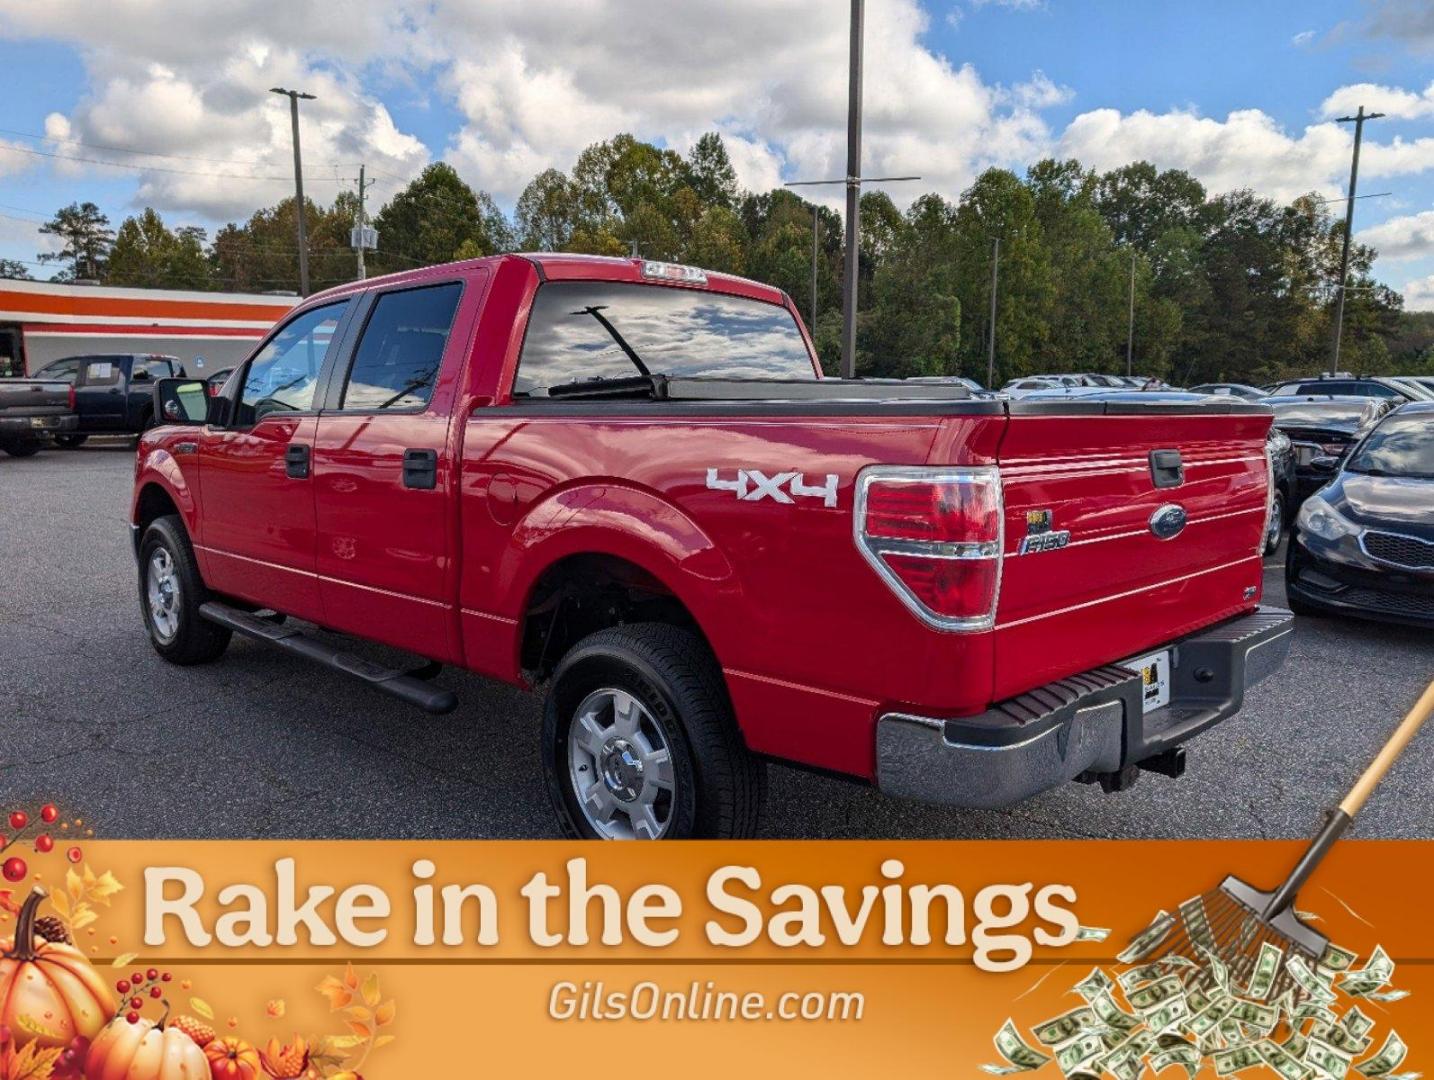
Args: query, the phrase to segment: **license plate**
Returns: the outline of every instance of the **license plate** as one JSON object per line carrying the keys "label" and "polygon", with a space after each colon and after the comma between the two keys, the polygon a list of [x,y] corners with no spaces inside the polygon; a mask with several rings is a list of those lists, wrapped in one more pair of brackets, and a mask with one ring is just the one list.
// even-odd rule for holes
{"label": "license plate", "polygon": [[1121,666],[1139,673],[1142,679],[1142,706],[1145,713],[1168,705],[1170,701],[1170,653],[1168,649],[1124,661]]}
{"label": "license plate", "polygon": [[30,418],[31,427],[37,429],[53,427],[57,425],[57,420],[52,417],[43,417],[38,416]]}

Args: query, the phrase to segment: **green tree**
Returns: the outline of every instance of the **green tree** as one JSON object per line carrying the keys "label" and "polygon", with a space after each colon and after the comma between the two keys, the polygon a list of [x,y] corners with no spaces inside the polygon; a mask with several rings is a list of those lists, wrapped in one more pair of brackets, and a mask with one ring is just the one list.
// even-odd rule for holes
{"label": "green tree", "polygon": [[516,231],[522,246],[529,251],[563,251],[571,241],[576,225],[576,191],[570,180],[560,170],[549,168],[538,174],[526,187],[518,199],[515,208]]}
{"label": "green tree", "polygon": [[205,247],[206,232],[201,228],[191,225],[172,232],[153,208],[146,208],[140,215],[126,219],[117,231],[108,259],[107,283],[120,286],[168,288],[198,290],[212,287],[211,270]]}
{"label": "green tree", "polygon": [[32,280],[32,276],[23,262],[6,258],[0,258],[0,279],[21,280]]}
{"label": "green tree", "polygon": [[372,220],[379,233],[379,249],[372,261],[386,271],[453,260],[459,253],[488,255],[512,248],[511,227],[489,195],[473,190],[445,161],[432,164],[385,205]]}
{"label": "green tree", "polygon": [[687,164],[687,183],[703,205],[731,210],[736,206],[740,192],[736,174],[721,136],[715,132],[709,132],[699,138],[688,155]]}
{"label": "green tree", "polygon": [[109,220],[93,202],[74,203],[57,211],[52,219],[39,227],[40,233],[59,237],[63,244],[61,250],[38,253],[39,262],[69,260],[70,268],[56,275],[55,280],[72,280],[80,278],[103,279],[106,256],[114,240],[114,232],[109,226]]}

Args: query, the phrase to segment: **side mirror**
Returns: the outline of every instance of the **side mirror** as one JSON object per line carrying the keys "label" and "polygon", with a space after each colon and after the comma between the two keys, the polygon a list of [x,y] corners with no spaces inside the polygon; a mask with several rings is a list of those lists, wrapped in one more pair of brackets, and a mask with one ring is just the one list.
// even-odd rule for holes
{"label": "side mirror", "polygon": [[1315,471],[1332,473],[1338,469],[1341,458],[1329,455],[1318,455],[1310,460],[1310,467]]}
{"label": "side mirror", "polygon": [[154,389],[154,415],[166,424],[201,425],[207,422],[210,399],[204,381],[175,378],[165,378],[156,381]]}

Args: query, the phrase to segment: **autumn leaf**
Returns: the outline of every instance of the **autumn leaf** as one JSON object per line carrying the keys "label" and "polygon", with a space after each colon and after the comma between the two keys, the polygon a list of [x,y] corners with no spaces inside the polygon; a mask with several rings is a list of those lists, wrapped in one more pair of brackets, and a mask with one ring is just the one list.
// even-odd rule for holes
{"label": "autumn leaf", "polygon": [[373,1044],[374,1048],[377,1049],[389,1044],[395,1040],[396,1036],[391,1034],[385,1034],[376,1038]]}
{"label": "autumn leaf", "polygon": [[71,867],[66,873],[66,890],[69,896],[73,901],[78,902],[84,898],[84,883],[82,877]]}
{"label": "autumn leaf", "polygon": [[4,1080],[49,1080],[65,1047],[40,1048],[38,1043],[30,1042],[19,1051],[6,1054]]}
{"label": "autumn leaf", "polygon": [[375,1021],[380,1027],[385,1026],[393,1022],[396,1012],[396,1002],[391,999],[385,1002],[376,1009],[374,1016]]}
{"label": "autumn leaf", "polygon": [[81,929],[97,921],[98,915],[87,905],[81,904],[75,911],[71,924],[71,930]]}
{"label": "autumn leaf", "polygon": [[357,989],[359,986],[359,979],[351,962],[346,967],[344,975],[344,984],[351,989]]}
{"label": "autumn leaf", "polygon": [[205,1020],[212,1020],[215,1018],[215,1013],[211,1005],[203,999],[196,997],[190,999],[190,1009]]}
{"label": "autumn leaf", "polygon": [[371,973],[363,980],[362,989],[362,995],[365,1003],[371,1007],[377,1005],[381,998],[380,984],[377,973]]}
{"label": "autumn leaf", "polygon": [[269,1017],[277,1019],[283,1017],[286,1012],[286,1003],[284,999],[275,999],[268,1002],[266,1008],[266,1012]]}
{"label": "autumn leaf", "polygon": [[137,954],[133,952],[128,952],[118,956],[112,961],[111,966],[118,968],[127,967],[137,958]]}
{"label": "autumn leaf", "polygon": [[349,1029],[362,1040],[368,1040],[372,1035],[372,1029],[365,1024],[355,1020],[351,1020],[346,1023]]}
{"label": "autumn leaf", "polygon": [[352,991],[346,987],[344,983],[334,976],[327,976],[316,989],[321,994],[329,1001],[331,1011],[336,1011],[349,1005],[353,999]]}
{"label": "autumn leaf", "polygon": [[50,895],[50,903],[64,921],[68,921],[71,916],[71,910],[69,896],[65,893],[56,892]]}
{"label": "autumn leaf", "polygon": [[88,898],[108,906],[114,895],[123,890],[123,886],[111,871],[106,871],[91,881],[89,869],[87,865],[85,869]]}
{"label": "autumn leaf", "polygon": [[330,1036],[324,1040],[324,1049],[319,1053],[332,1057],[334,1051],[350,1050],[362,1044],[366,1040],[356,1035]]}
{"label": "autumn leaf", "polygon": [[354,1006],[345,1010],[345,1015],[348,1019],[360,1022],[366,1024],[372,1020],[372,1014],[369,1009],[363,1006]]}

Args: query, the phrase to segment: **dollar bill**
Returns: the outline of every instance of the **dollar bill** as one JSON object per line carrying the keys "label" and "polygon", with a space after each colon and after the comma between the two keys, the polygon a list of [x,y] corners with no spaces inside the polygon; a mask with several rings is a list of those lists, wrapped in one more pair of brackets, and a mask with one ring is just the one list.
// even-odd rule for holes
{"label": "dollar bill", "polygon": [[1157,1032],[1163,1032],[1169,1030],[1179,1023],[1186,1020],[1190,1017],[1190,1011],[1184,997],[1180,995],[1167,1002],[1147,1015],[1144,1019],[1149,1030]]}
{"label": "dollar bill", "polygon": [[1228,998],[1224,998],[1211,1004],[1205,1009],[1191,1017],[1187,1027],[1190,1032],[1198,1037],[1202,1037],[1218,1028],[1219,1024],[1228,1016],[1235,1006],[1235,1000]]}
{"label": "dollar bill", "polygon": [[1106,1048],[1099,1035],[1091,1033],[1080,1036],[1059,1050],[1056,1057],[1058,1067],[1069,1077],[1098,1056],[1105,1052]]}
{"label": "dollar bill", "polygon": [[1259,1054],[1270,1067],[1285,1080],[1302,1080],[1309,1075],[1311,1069],[1278,1044],[1266,1039],[1256,1044]]}
{"label": "dollar bill", "polygon": [[1118,954],[1117,958],[1121,963],[1128,964],[1136,962],[1151,954],[1168,937],[1176,922],[1174,916],[1161,909],[1150,924],[1133,938],[1128,946]]}
{"label": "dollar bill", "polygon": [[994,1037],[993,1041],[998,1051],[1008,1064],[1004,1065],[983,1065],[981,1069],[993,1075],[1009,1075],[1014,1072],[1034,1070],[1052,1059],[1028,1045],[1021,1037],[1013,1021],[1008,1018]]}
{"label": "dollar bill", "polygon": [[1128,993],[1131,989],[1141,984],[1153,982],[1169,973],[1167,966],[1161,962],[1157,961],[1134,967],[1118,975],[1117,979],[1122,989]]}
{"label": "dollar bill", "polygon": [[1343,1080],[1347,1073],[1353,1056],[1317,1037],[1310,1037],[1304,1059],[1323,1074],[1338,1080]]}
{"label": "dollar bill", "polygon": [[1376,1002],[1385,1003],[1397,1001],[1409,996],[1409,991],[1398,989],[1391,989],[1386,991],[1372,992],[1363,995],[1367,1000]]}
{"label": "dollar bill", "polygon": [[1210,926],[1202,897],[1196,895],[1179,906],[1179,914],[1184,923],[1187,933],[1194,944],[1204,949],[1213,950],[1217,946]]}
{"label": "dollar bill", "polygon": [[1280,1044],[1286,1052],[1297,1058],[1305,1057],[1309,1041],[1307,1036],[1298,1031],[1292,1031]]}
{"label": "dollar bill", "polygon": [[1255,1045],[1248,1044],[1217,1051],[1213,1054],[1213,1062],[1217,1075],[1226,1076],[1263,1064],[1263,1059]]}
{"label": "dollar bill", "polygon": [[1227,967],[1213,950],[1201,949],[1206,961],[1206,969],[1211,979],[1218,988],[1225,992],[1229,992],[1230,986],[1230,981]]}
{"label": "dollar bill", "polygon": [[1312,1038],[1317,1038],[1329,1045],[1352,1056],[1364,1051],[1372,1041],[1369,1036],[1355,1033],[1337,1023],[1320,1021],[1315,1023],[1310,1032]]}
{"label": "dollar bill", "polygon": [[1333,1003],[1336,999],[1336,994],[1309,967],[1301,956],[1291,956],[1286,965],[1286,970],[1298,986],[1312,1000],[1323,1005]]}
{"label": "dollar bill", "polygon": [[1346,993],[1352,996],[1367,996],[1387,985],[1392,977],[1395,967],[1394,963],[1381,946],[1376,946],[1369,959],[1362,968],[1343,972],[1339,979],[1339,986]]}
{"label": "dollar bill", "polygon": [[1302,1025],[1312,1020],[1321,1023],[1332,1025],[1336,1023],[1337,1017],[1333,1010],[1327,1006],[1314,1001],[1308,1001],[1302,1003],[1295,1008],[1290,1022],[1295,1025]]}
{"label": "dollar bill", "polygon": [[1243,999],[1236,999],[1234,1007],[1227,1018],[1250,1026],[1258,1030],[1263,1034],[1272,1030],[1278,1022],[1279,1014],[1277,1009],[1273,1006]]}
{"label": "dollar bill", "polygon": [[1155,1054],[1150,1060],[1150,1066],[1157,1073],[1177,1064],[1183,1067],[1192,1080],[1201,1065],[1202,1057],[1197,1047],[1187,1044],[1172,1046]]}
{"label": "dollar bill", "polygon": [[1262,942],[1248,986],[1246,996],[1258,1001],[1265,1001],[1273,987],[1284,957],[1283,950],[1269,942]]}
{"label": "dollar bill", "polygon": [[1096,1015],[1089,1006],[1082,1006],[1035,1026],[1032,1031],[1038,1041],[1047,1046],[1058,1046],[1097,1026]]}
{"label": "dollar bill", "polygon": [[1108,928],[1082,926],[1078,927],[1075,941],[1088,941],[1101,942],[1107,939],[1112,931]]}
{"label": "dollar bill", "polygon": [[1347,970],[1357,958],[1357,954],[1334,944],[1329,943],[1318,960],[1318,966],[1328,970],[1337,972]]}
{"label": "dollar bill", "polygon": [[1140,1025],[1141,1021],[1127,1013],[1116,1003],[1109,992],[1104,992],[1090,999],[1090,1006],[1101,1023],[1114,1030],[1127,1033]]}
{"label": "dollar bill", "polygon": [[1401,1064],[1407,1055],[1407,1047],[1397,1033],[1391,1030],[1380,1050],[1371,1058],[1354,1066],[1357,1071],[1367,1077],[1383,1076],[1391,1072]]}
{"label": "dollar bill", "polygon": [[1354,1036],[1361,1037],[1365,1035],[1374,1027],[1375,1021],[1364,1013],[1357,1005],[1353,1005],[1344,1015],[1340,1022],[1340,1026]]}
{"label": "dollar bill", "polygon": [[1130,1005],[1139,1012],[1144,1014],[1149,1012],[1175,997],[1183,995],[1183,984],[1177,976],[1169,975],[1156,981],[1129,991],[1126,996]]}
{"label": "dollar bill", "polygon": [[1102,968],[1097,967],[1092,969],[1091,973],[1072,987],[1076,993],[1089,1002],[1094,998],[1108,993],[1115,984]]}

